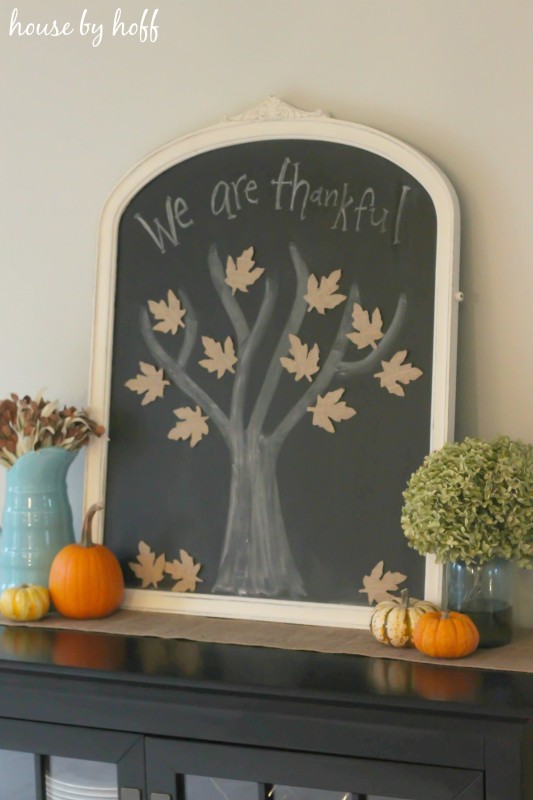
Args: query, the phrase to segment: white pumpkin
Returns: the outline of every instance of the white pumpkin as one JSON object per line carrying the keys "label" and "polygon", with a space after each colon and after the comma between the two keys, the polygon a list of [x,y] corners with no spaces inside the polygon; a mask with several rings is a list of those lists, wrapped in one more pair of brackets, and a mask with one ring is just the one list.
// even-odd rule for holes
{"label": "white pumpkin", "polygon": [[381,602],[374,609],[370,622],[370,629],[375,638],[382,643],[401,648],[413,646],[413,632],[418,619],[429,611],[439,611],[438,606],[428,601],[423,601],[413,598],[409,598],[407,590],[403,590],[401,599]]}

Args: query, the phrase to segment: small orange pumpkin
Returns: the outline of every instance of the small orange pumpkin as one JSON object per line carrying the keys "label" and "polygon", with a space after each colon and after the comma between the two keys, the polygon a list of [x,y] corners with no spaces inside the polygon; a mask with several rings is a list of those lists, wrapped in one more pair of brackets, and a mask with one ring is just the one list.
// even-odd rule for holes
{"label": "small orange pumpkin", "polygon": [[460,658],[470,654],[475,651],[479,643],[479,633],[475,625],[467,615],[456,612],[438,612],[425,613],[417,622],[413,635],[413,640],[416,648],[421,652],[429,656],[437,658]]}
{"label": "small orange pumpkin", "polygon": [[104,506],[95,503],[88,511],[85,519],[80,543],[67,545],[57,554],[52,563],[49,579],[49,586],[51,598],[58,612],[64,616],[76,619],[100,618],[107,616],[115,611],[122,601],[124,593],[124,580],[118,559],[106,546],[92,543],[92,520],[95,513]]}

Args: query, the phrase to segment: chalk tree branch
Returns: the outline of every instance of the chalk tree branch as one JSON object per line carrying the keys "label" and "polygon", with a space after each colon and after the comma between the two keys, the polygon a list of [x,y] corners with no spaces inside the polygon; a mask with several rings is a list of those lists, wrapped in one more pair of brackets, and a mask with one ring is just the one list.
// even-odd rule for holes
{"label": "chalk tree branch", "polygon": [[339,376],[346,377],[351,377],[366,373],[379,366],[381,359],[384,358],[389,347],[395,340],[399,334],[403,325],[407,308],[407,299],[404,293],[399,298],[393,319],[387,331],[379,343],[376,349],[363,358],[357,361],[340,361],[337,365],[336,371]]}
{"label": "chalk tree branch", "polygon": [[280,448],[283,442],[290,431],[305,414],[310,403],[327,388],[336,374],[345,377],[350,377],[367,373],[377,366],[384,353],[400,332],[405,316],[407,305],[407,298],[403,294],[399,299],[392,323],[377,348],[364,358],[353,362],[342,361],[348,342],[346,334],[350,331],[351,326],[350,322],[353,304],[359,301],[359,291],[357,285],[353,284],[350,290],[341,322],[335,339],[331,349],[319,373],[304,393],[272,434],[268,437],[268,441],[276,450]]}
{"label": "chalk tree branch", "polygon": [[196,341],[198,326],[197,318],[191,303],[186,293],[182,291],[178,293],[182,306],[187,309],[185,329],[183,336],[183,343],[177,360],[177,364],[181,369],[185,370]]}
{"label": "chalk tree branch", "polygon": [[263,299],[260,309],[250,333],[239,353],[239,365],[236,372],[232,393],[230,413],[230,420],[232,427],[243,429],[244,405],[250,376],[252,361],[257,349],[264,337],[275,306],[278,293],[278,280],[270,277],[266,279]]}
{"label": "chalk tree branch", "polygon": [[286,352],[289,333],[295,334],[299,331],[307,310],[307,303],[303,296],[306,294],[309,271],[295,244],[290,243],[289,248],[292,262],[296,277],[295,300],[286,323],[280,336],[268,367],[253,411],[251,415],[248,427],[249,436],[257,438],[260,434],[269,408],[278,386],[283,370],[280,359]]}
{"label": "chalk tree branch", "polygon": [[318,374],[292,408],[268,438],[269,444],[277,450],[281,445],[290,431],[305,414],[309,405],[315,400],[317,396],[327,388],[335,374],[338,365],[344,355],[348,341],[345,334],[350,330],[351,312],[353,305],[359,299],[359,290],[357,285],[353,284],[350,289],[348,297],[334,342]]}
{"label": "chalk tree branch", "polygon": [[231,442],[230,427],[228,418],[216,403],[187,373],[178,361],[174,360],[161,345],[152,329],[150,320],[147,312],[144,308],[141,312],[140,327],[144,340],[158,366],[163,369],[172,382],[202,408],[217,426],[229,447],[231,448]]}
{"label": "chalk tree branch", "polygon": [[208,257],[208,264],[211,280],[225,310],[234,328],[239,354],[242,349],[250,333],[248,324],[244,315],[236,299],[225,282],[225,272],[215,244],[212,244],[209,250]]}

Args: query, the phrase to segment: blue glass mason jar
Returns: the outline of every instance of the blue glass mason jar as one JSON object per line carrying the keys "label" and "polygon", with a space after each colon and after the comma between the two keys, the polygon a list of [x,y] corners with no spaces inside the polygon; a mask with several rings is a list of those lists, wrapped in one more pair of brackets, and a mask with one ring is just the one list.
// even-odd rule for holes
{"label": "blue glass mason jar", "polygon": [[451,611],[456,611],[468,615],[478,628],[480,636],[480,647],[497,647],[509,643],[512,638],[512,604],[513,588],[512,584],[513,566],[509,560],[496,558],[486,562],[467,564],[461,561],[448,562],[445,568],[444,607]]}

